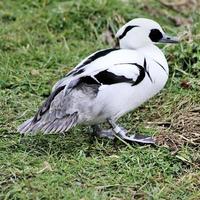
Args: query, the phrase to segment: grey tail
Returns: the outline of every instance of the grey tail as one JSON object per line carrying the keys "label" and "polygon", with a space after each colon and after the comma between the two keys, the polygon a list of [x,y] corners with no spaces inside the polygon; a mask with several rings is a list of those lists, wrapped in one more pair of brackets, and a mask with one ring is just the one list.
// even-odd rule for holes
{"label": "grey tail", "polygon": [[45,118],[41,118],[39,121],[35,121],[33,117],[29,119],[20,125],[17,130],[19,132],[22,134],[33,134],[39,132],[43,132],[44,134],[61,133],[65,132],[67,131],[78,123],[78,113],[76,112],[72,113],[74,114],[69,114],[62,118],[57,118],[53,120],[45,120]]}

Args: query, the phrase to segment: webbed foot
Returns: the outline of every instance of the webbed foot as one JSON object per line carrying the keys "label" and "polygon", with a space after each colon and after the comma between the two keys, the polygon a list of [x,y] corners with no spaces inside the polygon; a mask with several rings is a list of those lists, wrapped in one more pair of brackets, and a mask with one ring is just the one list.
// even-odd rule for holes
{"label": "webbed foot", "polygon": [[117,135],[122,139],[126,141],[133,142],[141,143],[146,144],[155,144],[155,139],[154,141],[153,137],[143,135],[135,134],[129,136],[127,133],[129,132],[125,129],[119,126],[112,120],[108,120],[108,122],[111,126],[116,135]]}

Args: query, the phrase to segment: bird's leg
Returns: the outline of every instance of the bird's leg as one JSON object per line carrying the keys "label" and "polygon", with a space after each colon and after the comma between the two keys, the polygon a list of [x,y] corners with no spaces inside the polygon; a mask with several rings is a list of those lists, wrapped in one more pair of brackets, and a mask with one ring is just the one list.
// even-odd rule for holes
{"label": "bird's leg", "polygon": [[117,125],[114,120],[109,119],[107,120],[110,125],[115,133],[117,135],[123,139],[124,140],[128,141],[141,143],[146,144],[155,144],[155,142],[153,138],[149,136],[142,135],[138,135],[134,134],[129,136],[127,135],[128,131],[125,129]]}
{"label": "bird's leg", "polygon": [[104,130],[101,129],[99,125],[93,125],[91,126],[93,130],[93,134],[97,135],[96,136],[109,138],[110,139],[114,139],[115,137],[114,138],[114,133],[112,129]]}

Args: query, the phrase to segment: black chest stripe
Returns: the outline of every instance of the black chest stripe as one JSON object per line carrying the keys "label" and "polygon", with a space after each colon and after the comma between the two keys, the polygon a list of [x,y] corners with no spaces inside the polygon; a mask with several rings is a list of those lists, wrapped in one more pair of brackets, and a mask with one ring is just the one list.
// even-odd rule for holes
{"label": "black chest stripe", "polygon": [[154,61],[167,73],[166,70],[160,63],[155,60]]}
{"label": "black chest stripe", "polygon": [[148,70],[147,69],[147,63],[145,57],[144,60],[143,66],[142,66],[137,63],[119,63],[122,64],[128,64],[137,66],[140,72],[140,73],[136,81],[135,80],[136,84],[134,85],[136,85],[141,82],[144,78],[145,76],[145,72],[147,74],[151,82],[153,82],[153,81]]}
{"label": "black chest stripe", "polygon": [[133,86],[137,85],[138,84],[144,79],[145,75],[145,69],[140,65],[136,63],[129,63],[135,65],[138,67],[139,71],[139,75],[136,80],[132,85]]}
{"label": "black chest stripe", "polygon": [[144,58],[144,64],[143,64],[145,71],[147,74],[151,82],[153,82],[149,72],[147,69],[147,65],[146,58]]}
{"label": "black chest stripe", "polygon": [[127,26],[124,31],[118,38],[121,39],[126,36],[127,33],[132,29],[136,27],[140,27],[136,25],[134,26]]}
{"label": "black chest stripe", "polygon": [[73,74],[74,76],[78,74],[82,73],[82,70],[80,73],[80,69],[83,70],[85,70],[80,68],[82,68],[86,65],[87,65],[99,58],[105,56],[113,51],[119,50],[119,48],[110,48],[112,49],[108,49],[102,50],[89,57],[88,59],[75,69],[68,73],[66,76],[69,76]]}

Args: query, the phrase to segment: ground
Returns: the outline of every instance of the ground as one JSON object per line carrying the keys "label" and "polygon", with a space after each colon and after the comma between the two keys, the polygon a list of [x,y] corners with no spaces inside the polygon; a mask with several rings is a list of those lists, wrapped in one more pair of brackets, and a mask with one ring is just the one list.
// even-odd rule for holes
{"label": "ground", "polygon": [[[199,7],[197,0],[179,1],[149,0],[120,0],[80,0],[74,1],[32,0],[1,0],[0,5],[0,122],[0,199],[87,199],[104,200],[109,199],[116,200],[139,199],[175,199],[196,200],[200,199],[200,82],[200,17],[198,13]],[[115,44],[113,37],[119,27],[129,20],[136,17],[145,17],[157,20],[170,35],[178,35],[181,39],[181,44],[160,46],[167,57],[170,67],[170,78],[164,90],[141,107],[120,119],[120,123],[131,131],[154,135],[157,141],[157,146],[141,146],[137,144],[125,144],[119,140],[113,141],[92,137],[87,126],[79,126],[69,131],[66,136],[54,135],[21,136],[16,131],[16,127],[26,119],[32,116],[39,106],[48,95],[54,83],[86,56],[96,50],[109,47]]]}

